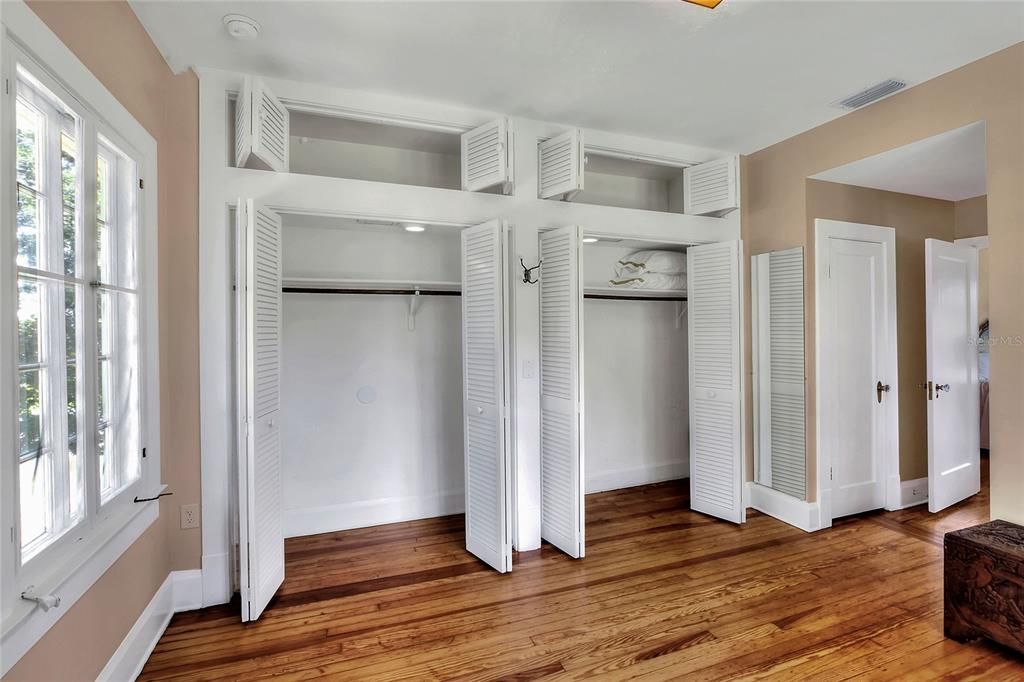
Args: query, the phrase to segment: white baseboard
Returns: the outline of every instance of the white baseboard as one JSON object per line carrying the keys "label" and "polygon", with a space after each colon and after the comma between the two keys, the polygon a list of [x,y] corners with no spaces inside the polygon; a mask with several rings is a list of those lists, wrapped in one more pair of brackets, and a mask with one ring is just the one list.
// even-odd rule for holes
{"label": "white baseboard", "polygon": [[587,494],[638,486],[689,477],[689,461],[676,462],[655,464],[602,472],[587,471],[585,489]]}
{"label": "white baseboard", "polygon": [[202,559],[202,606],[211,606],[229,602],[233,594],[231,573],[233,569],[228,552],[215,554],[203,554]]}
{"label": "white baseboard", "polygon": [[100,681],[121,682],[137,679],[174,613],[198,608],[202,601],[202,572],[196,569],[171,572],[164,581],[97,678]]}
{"label": "white baseboard", "polygon": [[816,531],[822,529],[820,508],[817,502],[806,502],[754,482],[747,482],[747,498],[749,506],[768,515],[807,532]]}
{"label": "white baseboard", "polygon": [[928,477],[904,481],[900,482],[900,505],[897,509],[904,509],[924,503],[928,502]]}
{"label": "white baseboard", "polygon": [[464,491],[450,491],[431,496],[421,497],[401,497],[385,498],[319,507],[285,510],[283,522],[285,537],[295,537],[358,528],[463,513],[464,509]]}

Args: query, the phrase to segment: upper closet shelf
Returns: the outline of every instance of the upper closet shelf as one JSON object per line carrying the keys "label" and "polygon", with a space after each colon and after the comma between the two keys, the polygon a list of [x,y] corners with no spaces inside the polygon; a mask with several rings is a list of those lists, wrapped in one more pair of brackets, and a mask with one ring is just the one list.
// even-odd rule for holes
{"label": "upper closet shelf", "polygon": [[632,288],[623,286],[584,286],[584,298],[616,300],[620,299],[625,300],[644,299],[677,301],[686,300],[687,294],[685,290]]}
{"label": "upper closet shelf", "polygon": [[538,145],[538,197],[544,199],[553,198],[583,203],[701,216],[722,217],[738,208],[738,157],[732,156],[694,165],[675,164],[585,147],[583,130],[573,129],[549,139],[540,141]]}
{"label": "upper closet shelf", "polygon": [[391,280],[379,279],[323,278],[286,277],[282,280],[282,285],[285,290],[326,290],[381,291],[393,291],[397,294],[413,292],[419,290],[426,292],[461,292],[461,283],[453,281]]}
{"label": "upper closet shelf", "polygon": [[513,132],[508,119],[502,117],[462,133],[419,125],[414,121],[393,121],[355,117],[351,114],[313,113],[300,108],[290,109],[268,89],[259,77],[246,77],[241,93],[235,102],[235,165],[239,167],[445,189],[511,194],[513,179]]}

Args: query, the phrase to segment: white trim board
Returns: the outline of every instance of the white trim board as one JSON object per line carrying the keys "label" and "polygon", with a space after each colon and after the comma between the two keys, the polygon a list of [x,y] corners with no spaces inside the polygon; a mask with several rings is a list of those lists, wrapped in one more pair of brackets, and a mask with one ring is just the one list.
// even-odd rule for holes
{"label": "white trim board", "polygon": [[689,478],[690,469],[689,458],[680,462],[672,462],[646,465],[597,473],[589,473],[585,478],[585,494],[589,494],[645,485],[673,480]]}
{"label": "white trim board", "polygon": [[196,569],[170,572],[96,679],[100,681],[120,682],[136,679],[175,613],[200,608],[202,600],[202,570]]}
{"label": "white trim board", "polygon": [[928,477],[903,481],[900,484],[900,506],[896,509],[904,509],[924,503],[928,503]]}
{"label": "white trim board", "polygon": [[748,506],[770,516],[807,532],[813,532],[823,529],[820,505],[816,502],[808,502],[777,491],[753,481],[748,481],[746,485]]}
{"label": "white trim board", "polygon": [[304,536],[450,515],[464,513],[465,495],[462,490],[445,492],[430,496],[391,497],[334,505],[297,509],[284,510],[284,538]]}
{"label": "white trim board", "polygon": [[902,502],[899,475],[899,452],[898,405],[899,398],[896,300],[896,253],[895,232],[894,228],[816,218],[814,235],[815,263],[814,281],[815,299],[815,374],[817,486],[817,499],[820,509],[821,527],[830,527],[832,523],[831,453],[823,447],[823,416],[840,408],[828,402],[829,393],[822,369],[825,358],[835,357],[832,349],[823,347],[822,322],[825,318],[823,290],[829,275],[828,239],[836,238],[878,243],[883,246],[885,255],[884,278],[888,293],[888,308],[885,312],[889,352],[885,359],[889,375],[887,380],[891,387],[887,400],[894,401],[898,409],[888,411],[886,450],[882,458],[886,510],[897,510]]}

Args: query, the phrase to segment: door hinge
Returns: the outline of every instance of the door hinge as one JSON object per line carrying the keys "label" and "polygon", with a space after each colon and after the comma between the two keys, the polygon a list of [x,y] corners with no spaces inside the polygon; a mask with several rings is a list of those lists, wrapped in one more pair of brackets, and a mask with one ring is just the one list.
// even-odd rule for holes
{"label": "door hinge", "polygon": [[145,447],[141,449],[143,450],[142,451],[141,454],[142,458],[146,458],[147,456],[147,451]]}
{"label": "door hinge", "polygon": [[830,480],[834,479],[833,478],[833,469],[834,468],[830,467],[829,476]]}
{"label": "door hinge", "polygon": [[10,94],[9,81],[9,79],[5,78],[5,94]]}
{"label": "door hinge", "polygon": [[144,180],[141,178],[139,178],[139,188],[140,190],[144,189]]}

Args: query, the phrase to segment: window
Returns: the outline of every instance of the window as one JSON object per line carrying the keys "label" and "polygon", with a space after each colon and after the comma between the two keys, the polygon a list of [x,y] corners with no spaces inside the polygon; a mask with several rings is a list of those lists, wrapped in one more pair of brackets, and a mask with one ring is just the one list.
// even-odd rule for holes
{"label": "window", "polygon": [[140,272],[142,206],[139,153],[79,99],[32,60],[13,49],[13,65],[5,74],[8,112],[13,113],[13,125],[5,129],[5,176],[13,202],[3,221],[13,249],[4,252],[13,291],[4,291],[4,300],[14,303],[17,343],[4,363],[14,406],[4,423],[14,425],[10,453],[11,504],[4,506],[5,522],[9,517],[13,559],[4,562],[5,618],[13,610],[10,590],[17,594],[30,584],[60,583],[57,572],[76,566],[76,556],[99,546],[115,526],[139,511],[134,496],[154,488],[158,471],[147,474],[143,448],[145,435],[143,362],[146,327],[142,314]]}

